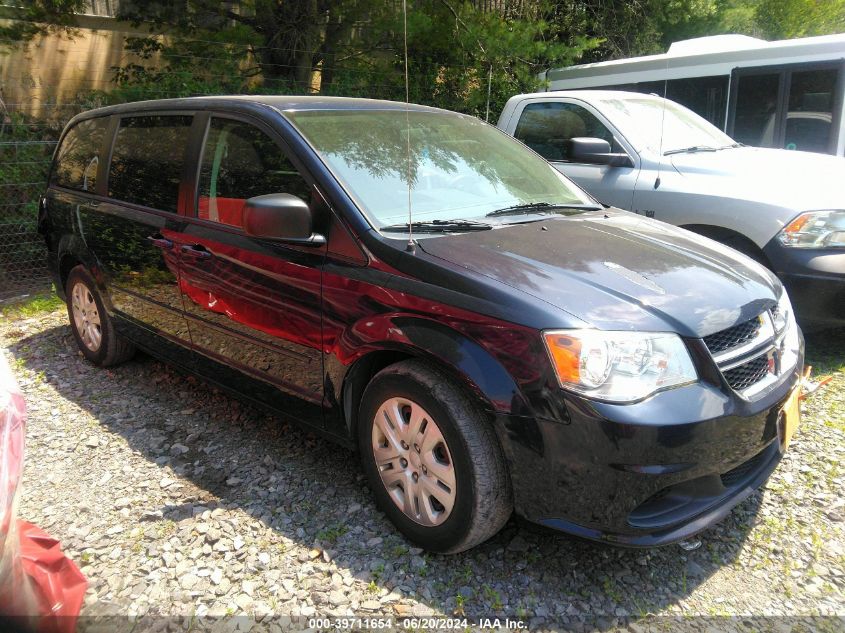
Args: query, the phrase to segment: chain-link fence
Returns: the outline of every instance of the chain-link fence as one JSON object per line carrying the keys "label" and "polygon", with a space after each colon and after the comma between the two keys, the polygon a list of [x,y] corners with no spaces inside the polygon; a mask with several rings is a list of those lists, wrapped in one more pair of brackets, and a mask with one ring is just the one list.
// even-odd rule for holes
{"label": "chain-link fence", "polygon": [[34,123],[24,123],[21,118],[7,113],[0,126],[0,211],[0,301],[24,294],[40,291],[49,287],[49,278],[46,266],[46,251],[44,238],[37,233],[37,211],[38,199],[45,189],[46,176],[55,142],[56,130],[51,126]]}

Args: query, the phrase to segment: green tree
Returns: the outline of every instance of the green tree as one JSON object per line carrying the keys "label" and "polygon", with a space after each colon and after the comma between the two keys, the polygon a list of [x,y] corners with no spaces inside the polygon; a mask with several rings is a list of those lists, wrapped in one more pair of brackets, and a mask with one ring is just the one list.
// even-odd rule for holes
{"label": "green tree", "polygon": [[[259,92],[296,94],[311,93],[405,99],[404,61],[405,31],[402,2],[378,0],[247,0],[236,2],[213,0],[122,2],[118,18],[149,30],[150,34],[126,40],[127,61],[114,69],[115,90],[86,97],[91,104],[147,98],[201,94]],[[407,36],[410,100],[485,115],[495,116],[509,95],[539,88],[538,74],[547,67],[575,63],[585,51],[597,45],[599,41],[559,20],[553,0],[408,0]],[[74,13],[82,8],[84,0],[33,0],[23,3],[7,37],[24,42],[39,34],[60,30],[73,36]]]}
{"label": "green tree", "polygon": [[[506,100],[514,94],[538,89],[542,85],[536,76],[550,66],[574,64],[584,52],[599,43],[596,39],[581,35],[562,34],[550,17],[552,4],[538,2],[531,12],[514,13],[478,9],[473,3],[442,0],[423,0],[410,3],[407,24],[409,91],[411,101],[486,116],[488,105],[493,116],[498,113]],[[367,80],[372,77],[380,85],[383,97],[404,99],[404,37],[401,11],[393,10],[372,23],[368,44],[371,49],[389,52],[358,60],[356,66],[350,65],[346,81],[353,93],[365,93]]]}
{"label": "green tree", "polygon": [[551,19],[560,29],[562,38],[569,33],[580,33],[598,40],[601,44],[587,52],[582,61],[591,62],[664,52],[670,41],[696,35],[708,25],[715,23],[719,0],[632,0],[625,2],[614,0],[555,0]]}
{"label": "green tree", "polygon": [[759,0],[755,9],[755,20],[761,31],[770,39],[784,39],[836,33],[845,31],[845,0]]}
{"label": "green tree", "polygon": [[68,36],[74,36],[76,24],[75,14],[81,12],[86,4],[85,0],[22,0],[18,1],[5,2],[0,9],[0,18],[8,18],[6,22],[0,23],[0,48],[29,41],[36,36],[52,33],[57,33]]}
{"label": "green tree", "polygon": [[[170,95],[224,92],[317,93],[397,99],[405,98],[404,63],[404,20],[401,3],[366,0],[284,2],[265,0],[243,0],[233,12],[231,4],[205,0],[188,0],[188,10],[168,2],[138,4],[120,15],[138,25],[149,24],[150,36],[128,40],[127,49],[142,59],[116,69],[115,78],[125,96],[133,91]],[[527,3],[524,11],[492,10],[465,0],[413,0],[408,3],[407,28],[410,100],[486,116],[488,107],[495,115],[511,94],[539,88],[538,73],[549,66],[574,63],[584,51],[597,44],[596,38],[565,33],[546,16],[554,17],[550,2]]]}
{"label": "green tree", "polygon": [[146,25],[151,33],[148,37],[131,39],[127,44],[127,50],[149,60],[158,53],[165,62],[156,69],[150,64],[126,65],[118,71],[118,83],[161,82],[168,75],[188,74],[212,84],[217,83],[232,90],[243,90],[258,84],[275,91],[309,91],[314,70],[320,67],[336,68],[338,49],[349,46],[355,27],[380,11],[384,3],[373,0],[303,0],[295,2],[280,0],[246,0],[236,3],[213,0],[189,0],[180,4],[161,0],[122,6],[119,17],[137,26]]}

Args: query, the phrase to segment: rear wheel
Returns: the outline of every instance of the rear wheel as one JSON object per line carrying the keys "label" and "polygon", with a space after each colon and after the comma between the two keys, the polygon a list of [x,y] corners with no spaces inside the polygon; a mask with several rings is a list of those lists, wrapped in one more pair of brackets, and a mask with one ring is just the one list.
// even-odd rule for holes
{"label": "rear wheel", "polygon": [[135,350],[133,345],[115,333],[111,319],[105,309],[94,280],[85,268],[80,265],[70,271],[66,284],[67,309],[72,331],[79,347],[84,356],[93,363],[100,366],[111,366],[132,358]]}
{"label": "rear wheel", "polygon": [[428,364],[417,360],[407,360],[380,371],[367,386],[360,408],[359,443],[364,469],[379,506],[409,539],[428,550],[440,552],[458,552],[468,549],[492,536],[504,525],[512,511],[511,488],[502,452],[491,426],[474,401],[447,376]]}

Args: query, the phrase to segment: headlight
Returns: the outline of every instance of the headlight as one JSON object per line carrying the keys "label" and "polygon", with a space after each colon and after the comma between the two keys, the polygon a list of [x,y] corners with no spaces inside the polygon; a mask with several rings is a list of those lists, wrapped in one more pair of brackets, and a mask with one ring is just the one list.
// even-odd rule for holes
{"label": "headlight", "polygon": [[800,337],[793,310],[785,288],[781,293],[777,306],[771,312],[776,335],[781,337],[779,341],[781,372],[791,371],[798,361],[800,346]]}
{"label": "headlight", "polygon": [[780,298],[776,307],[772,312],[773,325],[776,333],[780,334],[789,326],[794,323],[795,319],[790,300],[785,289],[782,289]]}
{"label": "headlight", "polygon": [[544,340],[561,387],[598,399],[615,402],[633,402],[661,390],[695,382],[697,375],[685,345],[675,333],[648,333],[586,330],[561,330],[544,332]]}
{"label": "headlight", "polygon": [[783,228],[777,237],[784,246],[796,248],[845,248],[845,210],[832,211],[818,211],[802,213]]}

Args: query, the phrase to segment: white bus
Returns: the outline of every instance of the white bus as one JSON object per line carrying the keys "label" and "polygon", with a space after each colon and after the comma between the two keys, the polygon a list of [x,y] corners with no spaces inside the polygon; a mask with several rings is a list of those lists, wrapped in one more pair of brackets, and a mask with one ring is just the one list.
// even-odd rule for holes
{"label": "white bus", "polygon": [[740,142],[750,145],[828,153],[840,156],[845,155],[845,126],[843,122],[843,98],[845,94],[845,34],[769,42],[744,35],[720,35],[686,40],[672,44],[667,53],[549,70],[543,74],[550,91],[593,88],[626,90],[659,94],[687,106]]}

